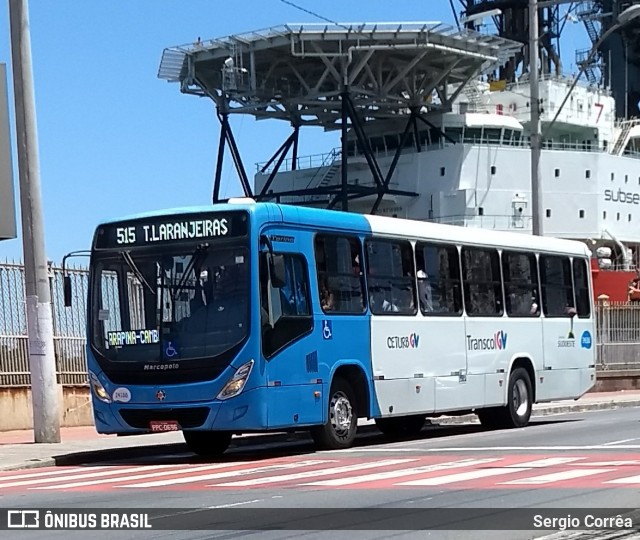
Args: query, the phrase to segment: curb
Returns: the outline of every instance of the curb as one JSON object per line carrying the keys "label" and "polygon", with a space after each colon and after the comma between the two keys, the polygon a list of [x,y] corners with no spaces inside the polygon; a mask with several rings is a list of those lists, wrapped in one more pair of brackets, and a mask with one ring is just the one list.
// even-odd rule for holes
{"label": "curb", "polygon": [[[72,452],[39,459],[30,460],[23,463],[0,468],[0,472],[58,466],[68,466],[88,464],[102,461],[135,459],[145,457],[152,457],[166,454],[189,453],[186,443],[168,443],[164,444],[147,445]],[[584,404],[545,406],[533,410],[532,416],[547,416],[601,410],[613,410],[623,408],[640,407],[640,400],[600,402]],[[232,442],[231,448],[241,448],[247,446],[257,446],[264,444],[302,442],[311,438],[304,430],[299,432],[281,432],[235,437]],[[458,416],[443,416],[429,419],[433,425],[452,425],[466,423],[479,423],[477,416],[473,414]],[[376,433],[377,429],[374,422],[370,420],[358,427],[360,435],[368,435]]]}
{"label": "curb", "polygon": [[[600,410],[613,410],[623,408],[640,407],[640,400],[636,400],[600,402],[585,404],[559,405],[551,406],[541,406],[533,409],[532,417],[558,415],[570,413],[576,413]],[[444,424],[475,423],[480,423],[475,414],[468,414],[460,416],[444,416],[432,419],[433,423]]]}

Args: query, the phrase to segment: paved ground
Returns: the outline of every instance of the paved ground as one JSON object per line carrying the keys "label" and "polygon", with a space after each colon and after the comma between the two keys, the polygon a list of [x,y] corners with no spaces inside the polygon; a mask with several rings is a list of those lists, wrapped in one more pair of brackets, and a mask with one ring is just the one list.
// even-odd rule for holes
{"label": "paved ground", "polygon": [[[0,471],[59,465],[71,465],[113,459],[127,459],[141,456],[183,452],[187,451],[181,433],[168,433],[121,437],[98,435],[93,427],[62,428],[62,442],[58,444],[34,444],[32,430],[6,432],[0,433]],[[621,392],[589,393],[578,400],[564,401],[538,405],[534,406],[534,416],[554,415],[566,413],[640,406],[640,391],[619,391]],[[464,423],[476,421],[475,415],[461,417],[444,417],[432,420],[435,424]],[[275,437],[271,435],[234,438],[233,445],[244,445],[249,439],[254,445],[257,437],[261,440]],[[274,436],[288,441],[296,435],[279,434]],[[370,429],[371,422],[363,422],[363,430]]]}
{"label": "paved ground", "polygon": [[[153,531],[92,531],[91,538],[127,539],[170,538],[177,540],[260,538],[264,540],[331,540],[348,536],[354,540],[402,540],[407,539],[454,540],[607,539],[637,538],[640,515],[636,512],[640,482],[640,435],[638,427],[640,409],[632,407],[578,412],[536,416],[526,429],[489,431],[472,422],[426,427],[418,437],[390,442],[374,429],[365,429],[350,450],[316,452],[309,438],[280,443],[260,442],[260,437],[238,439],[245,442],[212,463],[186,452],[178,453],[166,450],[184,445],[164,445],[165,453],[118,460],[119,452],[112,452],[110,461],[93,460],[82,466],[49,467],[0,472],[0,506],[25,509],[70,509],[74,512],[151,511]],[[561,526],[537,527],[534,517],[573,516],[596,512],[606,516],[635,513],[631,524],[621,530],[555,531]],[[68,538],[68,533],[30,530],[29,539]]]}

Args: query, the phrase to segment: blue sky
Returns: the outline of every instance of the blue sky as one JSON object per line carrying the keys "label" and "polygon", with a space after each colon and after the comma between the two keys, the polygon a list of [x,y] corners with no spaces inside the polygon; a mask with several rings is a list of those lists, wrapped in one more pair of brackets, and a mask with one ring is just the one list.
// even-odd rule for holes
{"label": "blue sky", "polygon": [[[68,251],[89,248],[94,227],[103,219],[156,209],[210,203],[219,131],[212,101],[179,93],[179,86],[156,78],[162,51],[166,47],[253,30],[289,23],[322,21],[279,0],[246,0],[242,3],[217,0],[29,0],[29,7],[47,257],[58,263]],[[339,22],[435,21],[454,22],[448,0],[374,0],[328,1],[294,0],[296,4]],[[275,121],[256,122],[251,116],[233,117],[233,127],[248,174],[254,174],[256,162],[268,159],[291,131],[286,123]],[[316,128],[301,131],[299,156],[326,152],[337,144],[337,135],[328,135]],[[13,108],[7,1],[0,3],[0,27],[6,29],[0,36],[0,62],[9,65],[9,106]],[[226,159],[222,197],[242,194],[230,159]],[[22,259],[21,238],[0,242],[0,259]],[[571,39],[564,49],[575,47]]]}

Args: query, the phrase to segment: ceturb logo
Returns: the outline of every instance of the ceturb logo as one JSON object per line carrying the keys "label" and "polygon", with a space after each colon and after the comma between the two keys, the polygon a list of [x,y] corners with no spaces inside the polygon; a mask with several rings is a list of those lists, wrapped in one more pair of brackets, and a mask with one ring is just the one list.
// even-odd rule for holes
{"label": "ceturb logo", "polygon": [[501,330],[500,330],[491,337],[479,338],[475,338],[471,335],[467,335],[467,350],[505,350],[507,346],[507,333]]}
{"label": "ceturb logo", "polygon": [[640,194],[631,192],[625,192],[620,189],[618,189],[617,193],[610,189],[606,189],[604,193],[605,197],[605,201],[620,202],[622,203],[640,205]]}
{"label": "ceturb logo", "polygon": [[420,335],[413,333],[407,336],[389,336],[387,339],[387,347],[390,349],[398,349],[417,348],[419,345]]}

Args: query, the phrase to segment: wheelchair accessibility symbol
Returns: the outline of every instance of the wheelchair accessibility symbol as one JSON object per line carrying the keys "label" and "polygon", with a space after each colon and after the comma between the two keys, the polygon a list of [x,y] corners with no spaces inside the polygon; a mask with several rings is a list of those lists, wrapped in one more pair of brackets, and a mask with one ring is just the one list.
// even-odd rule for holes
{"label": "wheelchair accessibility symbol", "polygon": [[165,352],[165,357],[170,359],[171,358],[177,357],[179,355],[178,351],[174,345],[174,341],[168,341],[165,347],[164,354]]}
{"label": "wheelchair accessibility symbol", "polygon": [[323,338],[324,340],[328,340],[332,339],[332,325],[331,321],[327,320],[323,321],[323,326],[322,330]]}

